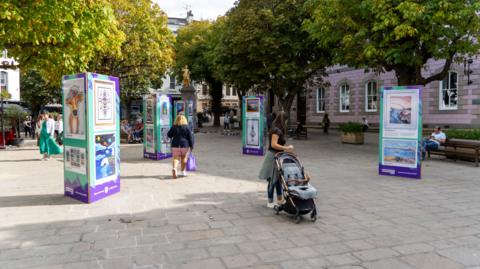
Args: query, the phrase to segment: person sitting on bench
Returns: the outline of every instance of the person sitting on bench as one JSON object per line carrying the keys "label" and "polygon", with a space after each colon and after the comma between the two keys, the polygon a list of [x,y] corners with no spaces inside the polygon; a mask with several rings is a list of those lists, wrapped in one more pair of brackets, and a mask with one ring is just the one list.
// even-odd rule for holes
{"label": "person sitting on bench", "polygon": [[446,134],[442,132],[440,126],[435,126],[434,131],[429,138],[424,139],[423,142],[422,159],[425,160],[426,152],[429,151],[433,150],[437,150],[441,144],[445,143],[446,139]]}

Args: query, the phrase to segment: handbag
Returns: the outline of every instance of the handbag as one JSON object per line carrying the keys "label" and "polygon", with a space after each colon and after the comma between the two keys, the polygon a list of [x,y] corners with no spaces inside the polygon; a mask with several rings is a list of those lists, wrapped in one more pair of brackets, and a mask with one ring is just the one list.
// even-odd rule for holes
{"label": "handbag", "polygon": [[196,159],[193,153],[190,153],[187,161],[186,168],[187,171],[196,171]]}

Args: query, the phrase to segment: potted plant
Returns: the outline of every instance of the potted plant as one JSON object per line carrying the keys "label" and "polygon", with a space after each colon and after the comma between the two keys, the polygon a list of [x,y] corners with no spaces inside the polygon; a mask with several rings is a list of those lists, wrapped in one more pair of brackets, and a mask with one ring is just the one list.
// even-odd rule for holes
{"label": "potted plant", "polygon": [[364,139],[363,126],[361,123],[353,122],[349,122],[347,123],[343,123],[339,125],[339,129],[341,133],[341,139],[342,143],[355,144],[362,144],[364,143]]}

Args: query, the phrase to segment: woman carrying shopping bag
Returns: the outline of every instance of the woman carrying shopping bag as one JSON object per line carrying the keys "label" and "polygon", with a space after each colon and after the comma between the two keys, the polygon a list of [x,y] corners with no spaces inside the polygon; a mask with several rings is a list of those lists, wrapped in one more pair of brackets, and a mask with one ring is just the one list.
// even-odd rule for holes
{"label": "woman carrying shopping bag", "polygon": [[187,176],[187,162],[189,158],[189,155],[192,150],[194,145],[192,132],[188,126],[187,118],[183,115],[178,115],[175,120],[174,125],[168,132],[168,136],[171,140],[172,153],[173,157],[173,164],[172,175],[173,179],[177,179],[177,167],[180,162],[181,165],[181,170],[182,176]]}

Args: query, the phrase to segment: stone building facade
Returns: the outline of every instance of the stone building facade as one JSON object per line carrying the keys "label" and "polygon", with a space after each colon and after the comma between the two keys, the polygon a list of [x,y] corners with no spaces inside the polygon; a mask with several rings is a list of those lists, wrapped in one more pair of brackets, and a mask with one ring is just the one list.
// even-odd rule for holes
{"label": "stone building facade", "polygon": [[[324,80],[327,86],[311,85],[306,87],[304,97],[300,96],[294,101],[291,118],[301,119],[303,113],[306,124],[316,125],[322,122],[325,113],[329,114],[332,125],[344,122],[352,121],[361,122],[363,116],[372,124],[377,126],[379,122],[379,94],[381,86],[397,86],[397,79],[393,72],[378,74],[359,69],[344,67],[335,67],[328,70],[328,76]],[[422,94],[423,108],[423,122],[425,127],[431,127],[437,125],[445,127],[476,128],[480,127],[480,58],[473,58],[470,63],[453,64],[447,77],[441,81],[435,81],[424,86]],[[439,72],[443,66],[443,61],[429,61],[424,76]]]}

